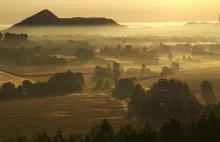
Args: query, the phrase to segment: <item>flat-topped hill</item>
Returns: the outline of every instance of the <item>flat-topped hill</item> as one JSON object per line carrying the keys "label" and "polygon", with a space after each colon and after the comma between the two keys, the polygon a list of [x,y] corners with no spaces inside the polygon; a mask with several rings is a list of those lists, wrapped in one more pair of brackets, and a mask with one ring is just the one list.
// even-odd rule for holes
{"label": "flat-topped hill", "polygon": [[115,20],[99,17],[93,17],[87,18],[83,17],[65,18],[59,18],[54,14],[50,11],[46,9],[41,11],[40,12],[29,17],[20,22],[5,30],[2,32],[19,33],[25,33],[31,35],[61,35],[66,34],[64,35],[75,34],[86,34],[84,35],[93,34],[107,34],[111,35],[117,33],[124,33],[128,28],[125,26],[121,25],[114,21]]}
{"label": "flat-topped hill", "polygon": [[54,14],[50,11],[46,9],[30,17],[29,17],[22,21],[18,23],[11,27],[29,26],[121,26],[113,20],[112,19],[91,17],[91,18],[78,17],[70,18],[59,18]]}

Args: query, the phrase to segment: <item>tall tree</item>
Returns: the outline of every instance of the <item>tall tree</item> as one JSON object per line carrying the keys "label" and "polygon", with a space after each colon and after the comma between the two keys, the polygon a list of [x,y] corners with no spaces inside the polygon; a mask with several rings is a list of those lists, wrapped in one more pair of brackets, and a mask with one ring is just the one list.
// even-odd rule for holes
{"label": "tall tree", "polygon": [[201,92],[204,99],[206,101],[209,103],[215,103],[216,100],[215,97],[213,90],[212,83],[209,81],[203,81],[200,86]]}

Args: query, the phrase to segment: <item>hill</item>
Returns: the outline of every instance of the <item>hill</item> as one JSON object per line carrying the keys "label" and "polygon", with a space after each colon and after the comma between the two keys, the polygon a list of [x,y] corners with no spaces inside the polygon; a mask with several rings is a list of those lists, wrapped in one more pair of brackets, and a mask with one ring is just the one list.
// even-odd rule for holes
{"label": "hill", "polygon": [[41,11],[40,12],[29,17],[20,22],[5,30],[4,32],[19,33],[35,34],[39,34],[43,35],[48,34],[88,34],[100,32],[108,30],[110,31],[116,29],[127,29],[127,27],[119,24],[113,20],[111,19],[95,17],[86,18],[84,17],[64,18],[60,18],[58,17],[50,11],[46,9]]}
{"label": "hill", "polygon": [[115,22],[115,21],[111,19],[101,18],[85,18],[81,17],[69,18],[59,18],[49,10],[46,9],[32,16],[27,18],[24,20],[18,23],[11,27],[26,26],[106,26],[104,25],[111,26],[121,26]]}
{"label": "hill", "polygon": [[[114,28],[118,29],[119,28],[123,28],[123,29],[127,26],[119,25],[118,23],[111,19],[95,17],[87,18],[83,17],[65,18],[60,18],[58,17],[50,11],[46,9],[45,9],[36,14],[33,15],[14,25],[3,32],[25,33],[29,33],[31,34],[37,31],[42,31],[46,30],[42,28],[50,29],[52,32],[51,28],[55,27],[60,29],[62,26],[62,30],[58,30],[59,32],[64,31],[68,28],[66,33],[68,34],[72,34],[70,33],[68,33],[70,27],[73,28],[83,28],[83,29],[87,28],[86,30],[88,31],[88,27],[93,29],[93,30],[101,27],[103,30],[103,26],[106,30],[106,28]],[[78,31],[80,32],[83,30],[81,29]],[[56,35],[58,33],[57,31]]]}

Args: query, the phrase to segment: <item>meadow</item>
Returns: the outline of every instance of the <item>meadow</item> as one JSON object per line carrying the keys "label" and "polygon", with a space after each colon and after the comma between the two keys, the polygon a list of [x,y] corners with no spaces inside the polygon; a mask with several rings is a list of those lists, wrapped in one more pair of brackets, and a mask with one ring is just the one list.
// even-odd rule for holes
{"label": "meadow", "polygon": [[7,137],[16,136],[20,134],[30,137],[39,132],[47,132],[51,134],[55,133],[58,129],[62,129],[64,133],[75,132],[82,134],[85,134],[90,127],[97,122],[100,122],[103,118],[107,118],[111,122],[116,129],[121,125],[130,122],[125,118],[124,113],[127,107],[125,101],[119,101],[111,98],[109,94],[101,93],[82,93],[80,94],[71,94],[66,96],[56,97],[52,97],[36,99],[28,99],[20,100],[4,101],[0,102],[0,122],[4,122],[0,126],[0,140],[1,140]]}

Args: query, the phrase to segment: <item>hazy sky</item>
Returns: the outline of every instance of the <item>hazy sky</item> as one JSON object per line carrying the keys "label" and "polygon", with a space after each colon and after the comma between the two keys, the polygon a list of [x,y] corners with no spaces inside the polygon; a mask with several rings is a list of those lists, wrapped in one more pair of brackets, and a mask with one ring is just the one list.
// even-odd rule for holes
{"label": "hazy sky", "polygon": [[104,17],[111,18],[119,22],[144,22],[153,21],[151,22],[162,21],[166,22],[173,21],[205,21],[218,20],[218,15],[220,12],[219,8],[220,4],[220,0],[0,0],[0,24],[12,24],[20,21],[25,18],[34,14],[44,9],[50,9],[53,13],[59,17],[74,17],[78,16],[83,17]]}

